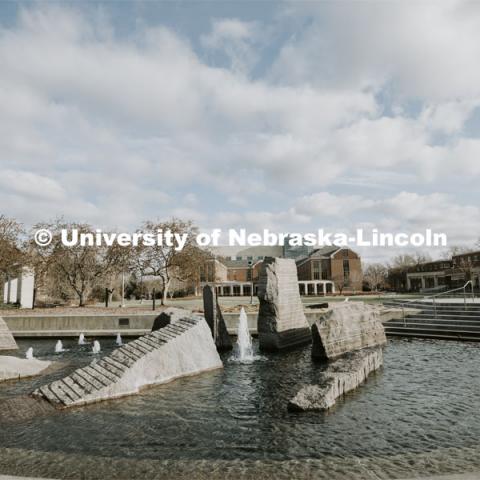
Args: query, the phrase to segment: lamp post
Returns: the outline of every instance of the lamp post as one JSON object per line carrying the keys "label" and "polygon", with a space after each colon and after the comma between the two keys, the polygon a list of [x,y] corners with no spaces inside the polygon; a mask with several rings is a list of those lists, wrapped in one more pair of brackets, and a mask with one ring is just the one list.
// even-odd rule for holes
{"label": "lamp post", "polygon": [[125,307],[124,299],[125,285],[125,275],[123,271],[122,272],[122,282],[121,299],[121,305],[120,305],[122,308]]}
{"label": "lamp post", "polygon": [[248,263],[250,270],[251,289],[250,292],[250,304],[253,304],[253,292],[254,288],[253,273],[253,261],[249,260]]}

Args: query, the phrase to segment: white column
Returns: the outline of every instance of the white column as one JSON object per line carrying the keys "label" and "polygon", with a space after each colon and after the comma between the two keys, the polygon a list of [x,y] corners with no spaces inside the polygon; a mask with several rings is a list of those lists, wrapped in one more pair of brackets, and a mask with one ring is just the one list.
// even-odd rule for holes
{"label": "white column", "polygon": [[6,282],[4,284],[3,299],[3,303],[5,304],[9,303],[10,285],[10,279],[8,278]]}
{"label": "white column", "polygon": [[243,292],[244,294],[243,289],[243,284],[240,284],[240,296],[243,296]]}
{"label": "white column", "polygon": [[424,289],[425,289],[425,279],[422,275],[421,280],[421,288]]}
{"label": "white column", "polygon": [[315,281],[314,286],[314,292],[315,296],[318,296],[318,285]]}
{"label": "white column", "polygon": [[9,299],[9,303],[16,303],[17,301],[17,295],[18,279],[16,278],[10,280]]}
{"label": "white column", "polygon": [[407,290],[411,290],[411,282],[409,277],[408,276],[407,274]]}
{"label": "white column", "polygon": [[323,291],[323,295],[326,296],[326,283],[324,282],[322,283]]}
{"label": "white column", "polygon": [[21,272],[21,279],[19,283],[20,290],[18,293],[20,308],[26,308],[33,309],[34,293],[34,274],[32,270],[28,268],[24,267]]}

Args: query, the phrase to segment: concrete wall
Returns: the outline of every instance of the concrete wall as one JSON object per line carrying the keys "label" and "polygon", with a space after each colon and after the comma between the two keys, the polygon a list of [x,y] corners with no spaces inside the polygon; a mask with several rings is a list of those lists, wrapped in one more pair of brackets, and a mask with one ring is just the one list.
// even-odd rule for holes
{"label": "concrete wall", "polygon": [[67,316],[63,315],[40,315],[10,316],[4,317],[5,322],[15,337],[55,336],[66,337],[77,336],[81,333],[94,336],[110,336],[120,332],[124,335],[139,336],[151,330],[154,320],[161,312],[149,314],[128,314],[126,311],[124,315],[71,315]]}

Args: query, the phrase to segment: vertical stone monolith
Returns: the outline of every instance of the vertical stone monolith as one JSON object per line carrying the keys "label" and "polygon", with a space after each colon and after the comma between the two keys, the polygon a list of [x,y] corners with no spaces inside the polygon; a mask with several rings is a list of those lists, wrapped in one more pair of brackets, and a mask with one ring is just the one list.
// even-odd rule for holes
{"label": "vertical stone monolith", "polygon": [[296,265],[294,259],[288,259],[267,257],[264,261],[261,268],[258,285],[258,296],[260,303],[258,318],[258,333],[260,348],[267,351],[276,351],[306,344],[311,342],[311,332],[304,313],[303,305],[300,298]]}
{"label": "vertical stone monolith", "polygon": [[203,293],[204,315],[212,333],[218,351],[229,350],[233,348],[232,342],[227,330],[225,322],[217,298],[215,287],[211,285],[205,285],[203,289]]}

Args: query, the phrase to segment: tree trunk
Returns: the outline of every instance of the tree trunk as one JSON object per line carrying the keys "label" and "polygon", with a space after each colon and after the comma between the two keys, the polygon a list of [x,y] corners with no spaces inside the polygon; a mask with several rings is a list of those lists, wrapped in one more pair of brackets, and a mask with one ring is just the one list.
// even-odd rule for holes
{"label": "tree trunk", "polygon": [[78,295],[79,297],[79,307],[84,307],[85,305],[85,297],[84,292],[80,292]]}
{"label": "tree trunk", "polygon": [[162,294],[162,305],[165,305],[165,301],[167,300],[168,296],[168,292],[170,281],[171,280],[169,280],[164,283],[164,288]]}

